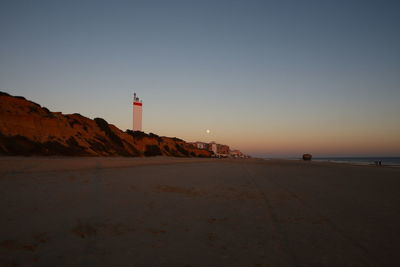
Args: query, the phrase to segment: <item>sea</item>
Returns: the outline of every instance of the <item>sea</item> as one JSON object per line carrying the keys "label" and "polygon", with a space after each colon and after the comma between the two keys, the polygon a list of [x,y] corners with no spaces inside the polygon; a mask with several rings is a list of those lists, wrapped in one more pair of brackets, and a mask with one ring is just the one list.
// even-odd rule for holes
{"label": "sea", "polygon": [[[361,165],[377,165],[380,161],[382,166],[387,166],[400,167],[400,157],[387,157],[377,156],[375,157],[313,157],[312,160],[313,161],[343,163]],[[301,160],[301,158],[282,158],[280,159],[297,160]],[[265,158],[267,157],[263,158],[268,160],[272,159],[276,159],[274,158]]]}
{"label": "sea", "polygon": [[377,161],[378,162],[381,162],[381,165],[388,166],[400,166],[400,157],[381,157],[377,156],[379,157],[318,157],[311,159],[314,161],[337,162],[335,163],[348,163],[364,165],[375,165]]}

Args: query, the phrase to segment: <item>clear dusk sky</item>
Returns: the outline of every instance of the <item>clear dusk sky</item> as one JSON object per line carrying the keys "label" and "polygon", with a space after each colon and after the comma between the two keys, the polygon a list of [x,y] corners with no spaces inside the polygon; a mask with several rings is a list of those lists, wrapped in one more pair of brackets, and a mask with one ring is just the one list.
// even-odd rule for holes
{"label": "clear dusk sky", "polygon": [[134,90],[144,102],[143,125],[144,131],[169,136],[176,136],[189,141],[207,141],[214,140],[255,156],[298,156],[306,152],[319,156],[400,155],[400,1],[281,0],[271,1],[217,1],[150,1],[47,1],[1,0],[0,5],[0,89],[13,95],[21,95],[52,110],[67,113],[80,113],[90,118],[101,117],[123,130],[132,128],[132,98]]}

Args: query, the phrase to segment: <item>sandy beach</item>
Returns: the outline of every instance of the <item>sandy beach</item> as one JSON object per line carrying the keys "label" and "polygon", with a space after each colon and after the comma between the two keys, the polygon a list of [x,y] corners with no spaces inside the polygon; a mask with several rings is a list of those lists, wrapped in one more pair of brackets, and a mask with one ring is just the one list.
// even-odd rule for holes
{"label": "sandy beach", "polygon": [[0,266],[398,266],[400,262],[398,254],[400,233],[400,169],[394,168],[313,162],[250,159],[246,160],[193,159],[183,158],[85,158],[1,157],[0,162]]}

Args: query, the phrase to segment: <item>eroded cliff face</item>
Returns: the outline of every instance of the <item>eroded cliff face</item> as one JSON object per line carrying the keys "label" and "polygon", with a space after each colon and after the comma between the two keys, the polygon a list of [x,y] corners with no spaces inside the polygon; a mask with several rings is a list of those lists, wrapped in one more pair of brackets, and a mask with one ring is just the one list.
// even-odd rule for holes
{"label": "eroded cliff face", "polygon": [[211,152],[198,149],[182,140],[177,138],[161,137],[157,135],[128,131],[124,132],[100,118],[90,119],[78,114],[71,114],[65,115],[58,112],[51,112],[47,109],[22,97],[16,97],[0,92],[0,154],[5,155],[54,155],[77,156],[154,156],[159,155],[181,157],[211,157]]}

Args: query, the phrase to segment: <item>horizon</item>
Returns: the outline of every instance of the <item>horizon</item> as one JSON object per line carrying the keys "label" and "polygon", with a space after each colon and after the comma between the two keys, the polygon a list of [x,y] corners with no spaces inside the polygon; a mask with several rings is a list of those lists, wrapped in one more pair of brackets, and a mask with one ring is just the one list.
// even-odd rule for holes
{"label": "horizon", "polygon": [[20,95],[55,112],[78,113],[90,118],[100,117],[124,131],[132,128],[132,99],[135,91],[143,102],[143,131],[165,136],[175,136],[186,141],[215,141],[253,156],[277,158],[299,157],[306,152],[316,157],[400,157],[400,55],[399,17],[400,3],[393,1],[342,2],[312,1],[221,1],[217,2],[173,1],[132,1],[71,1],[65,4],[48,1],[26,2],[4,1],[0,4],[0,33],[3,40],[0,44],[0,90],[13,95]]}

